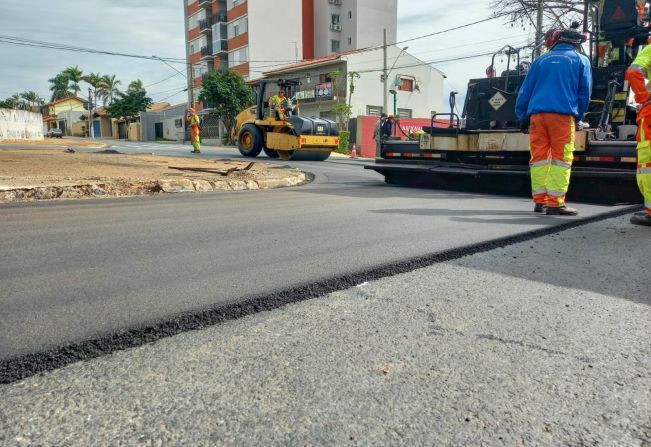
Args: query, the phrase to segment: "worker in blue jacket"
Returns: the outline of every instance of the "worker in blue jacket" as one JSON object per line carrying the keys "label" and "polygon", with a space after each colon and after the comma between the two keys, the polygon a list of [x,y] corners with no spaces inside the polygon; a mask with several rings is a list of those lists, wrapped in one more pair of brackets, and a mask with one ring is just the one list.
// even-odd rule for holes
{"label": "worker in blue jacket", "polygon": [[538,58],[532,64],[519,93],[516,104],[516,114],[521,123],[530,124],[530,143],[531,155],[530,166],[534,207],[534,212],[545,212],[550,215],[577,215],[578,211],[565,205],[565,196],[568,190],[574,149],[575,123],[582,118],[588,108],[591,90],[592,80],[590,59],[579,52],[585,37],[576,31],[552,29],[547,33],[545,43],[549,51]]}

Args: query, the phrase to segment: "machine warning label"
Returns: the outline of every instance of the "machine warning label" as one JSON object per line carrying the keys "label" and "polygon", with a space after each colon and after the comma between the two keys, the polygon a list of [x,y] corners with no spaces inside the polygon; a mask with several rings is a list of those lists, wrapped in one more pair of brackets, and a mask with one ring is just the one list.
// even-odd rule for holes
{"label": "machine warning label", "polygon": [[499,92],[497,92],[488,102],[496,111],[506,103],[507,99]]}

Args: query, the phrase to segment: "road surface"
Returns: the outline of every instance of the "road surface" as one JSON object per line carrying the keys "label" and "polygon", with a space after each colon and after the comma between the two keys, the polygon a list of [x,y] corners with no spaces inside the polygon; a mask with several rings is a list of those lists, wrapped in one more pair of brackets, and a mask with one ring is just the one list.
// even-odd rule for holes
{"label": "road surface", "polygon": [[[377,174],[362,169],[360,162],[337,158],[321,163],[291,163],[315,174],[315,182],[305,186],[280,190],[177,195],[133,198],[6,205],[0,207],[0,250],[3,254],[0,277],[0,360],[6,360],[96,338],[101,338],[129,328],[141,328],[171,320],[177,315],[226,306],[314,282],[387,265],[390,274],[392,263],[566,223],[572,219],[534,215],[527,199],[401,188],[385,185]],[[120,143],[119,150],[154,151],[167,154],[185,153],[189,146]],[[615,208],[581,204],[582,217],[599,215]],[[233,149],[206,150],[202,157],[234,156]]]}

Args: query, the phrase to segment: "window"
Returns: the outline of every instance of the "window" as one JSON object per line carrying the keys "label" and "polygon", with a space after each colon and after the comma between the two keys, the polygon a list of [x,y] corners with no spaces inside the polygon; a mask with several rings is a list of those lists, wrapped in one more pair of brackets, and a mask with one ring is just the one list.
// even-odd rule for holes
{"label": "window", "polygon": [[248,31],[248,17],[243,17],[236,20],[228,25],[228,38],[232,38],[244,33]]}
{"label": "window", "polygon": [[335,53],[340,51],[340,41],[338,40],[333,40],[335,39],[331,40],[331,51]]}
{"label": "window", "polygon": [[240,0],[229,0],[228,3],[228,8],[229,10],[239,5],[239,4],[244,3]]}
{"label": "window", "polygon": [[402,85],[398,85],[398,90],[410,92],[413,92],[414,88],[414,80],[409,78],[399,78]]}
{"label": "window", "polygon": [[245,46],[229,53],[228,62],[228,67],[232,67],[248,62],[248,46]]}
{"label": "window", "polygon": [[406,109],[398,108],[397,110],[399,118],[412,118],[412,109]]}
{"label": "window", "polygon": [[183,126],[183,120],[181,119],[175,119],[175,127],[178,128],[182,128]]}
{"label": "window", "polygon": [[351,19],[352,19],[352,12],[350,9],[348,12],[348,18]]}
{"label": "window", "polygon": [[201,48],[207,46],[207,39],[205,36],[201,36],[201,37],[190,42],[190,54],[192,54],[200,51]]}
{"label": "window", "polygon": [[191,30],[199,26],[199,21],[205,19],[206,17],[206,11],[202,8],[199,12],[189,17],[188,18],[188,29]]}
{"label": "window", "polygon": [[334,25],[339,25],[340,23],[340,15],[338,14],[331,14],[331,24]]}
{"label": "window", "polygon": [[330,74],[328,72],[327,74],[323,74],[319,75],[319,83],[323,83],[332,82],[332,79]]}
{"label": "window", "polygon": [[352,37],[348,37],[348,44],[349,46],[352,45]]}
{"label": "window", "polygon": [[375,106],[367,105],[366,110],[366,114],[370,116],[380,116],[383,112],[383,107],[381,106]]}

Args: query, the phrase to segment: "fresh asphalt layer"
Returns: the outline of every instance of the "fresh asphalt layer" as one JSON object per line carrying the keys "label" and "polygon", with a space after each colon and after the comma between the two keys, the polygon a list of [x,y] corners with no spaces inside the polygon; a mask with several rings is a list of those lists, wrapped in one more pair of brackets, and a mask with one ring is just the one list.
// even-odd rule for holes
{"label": "fresh asphalt layer", "polygon": [[[577,223],[577,219],[534,215],[527,199],[392,187],[385,185],[379,175],[362,169],[361,163],[344,158],[320,163],[292,163],[316,176],[311,185],[282,190],[217,193],[10,205],[0,206],[0,250],[3,254],[0,271],[0,360],[4,360],[1,380],[12,380],[80,358],[89,358],[108,351],[100,345],[118,334],[109,351],[158,338],[156,327],[167,335],[208,323],[301,299],[308,290],[312,296],[347,287],[346,281],[333,284],[323,280],[346,277],[351,281],[364,280],[364,273],[386,276],[437,261],[435,254],[525,233],[549,231],[559,225]],[[51,365],[32,365],[22,372],[11,371],[13,359],[39,353],[50,357]],[[185,153],[188,146],[128,144],[117,149],[149,152],[158,147],[161,154]],[[581,205],[582,217],[594,217],[623,208]],[[202,319],[195,316],[230,305],[231,313]],[[233,150],[206,150],[204,157],[234,156]],[[128,329],[135,329],[141,338],[130,343]],[[71,352],[55,350],[76,343]],[[82,342],[99,338],[97,345]],[[401,260],[416,260],[401,267]]]}
{"label": "fresh asphalt layer", "polygon": [[649,229],[630,225],[627,216],[602,221],[374,281],[314,299],[183,334],[66,367],[0,387],[0,446],[52,445],[81,446],[96,445],[228,445],[303,446],[307,445],[564,446],[651,446],[651,281],[648,274]]}

